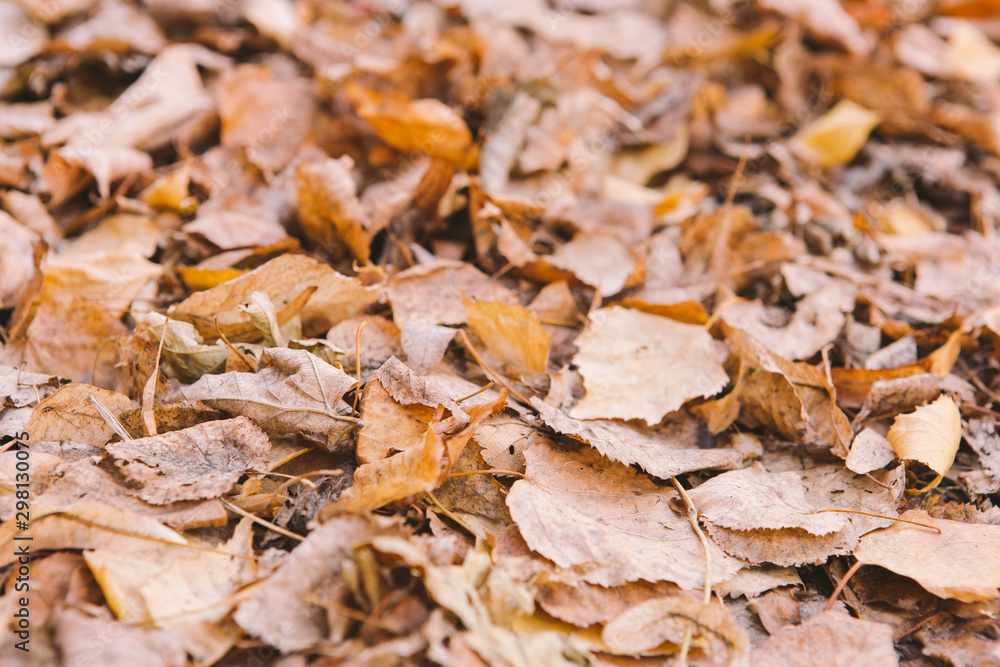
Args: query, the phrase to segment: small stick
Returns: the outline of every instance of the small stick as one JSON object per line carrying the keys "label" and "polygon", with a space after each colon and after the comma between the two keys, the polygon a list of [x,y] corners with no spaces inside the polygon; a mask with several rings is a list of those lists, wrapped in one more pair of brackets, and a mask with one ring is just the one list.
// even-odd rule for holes
{"label": "small stick", "polygon": [[266,521],[252,514],[223,498],[219,498],[227,508],[236,513],[249,519],[253,522],[265,528],[282,535],[301,542],[305,541],[305,538],[286,529]]}
{"label": "small stick", "polygon": [[857,561],[846,573],[838,584],[826,605],[823,612],[828,612],[832,610],[834,604],[846,586],[846,585],[849,580],[860,568],[864,563]]}
{"label": "small stick", "polygon": [[493,370],[478,353],[472,345],[464,329],[459,329],[459,334],[464,344],[474,358],[484,371],[491,375],[512,395],[525,405],[531,407],[530,401],[508,384],[501,375]]}
{"label": "small stick", "polygon": [[521,479],[526,479],[526,475],[517,471],[507,470],[475,470],[473,471],[464,471],[450,474],[448,479],[459,477],[478,475],[497,475],[517,477]]}
{"label": "small stick", "polygon": [[114,414],[112,413],[104,406],[91,394],[89,398],[99,415],[112,430],[125,442],[134,440],[127,432],[124,427]]}
{"label": "small stick", "polygon": [[858,514],[876,518],[884,519],[899,522],[906,523],[930,529],[935,531],[940,534],[941,530],[934,526],[927,524],[899,518],[891,517],[857,510],[832,508],[828,509],[818,510],[818,513],[829,512],[838,512]]}
{"label": "small stick", "polygon": [[488,384],[480,388],[476,391],[462,398],[456,400],[455,402],[459,403],[472,398],[486,391],[492,387],[495,383],[491,380]]}
{"label": "small stick", "polygon": [[711,580],[712,568],[710,547],[707,539],[700,527],[698,510],[684,488],[675,477],[671,477],[670,480],[680,494],[687,508],[687,517],[694,531],[698,537],[704,549],[706,558],[706,576],[704,590],[704,596],[703,603],[708,604],[711,600]]}
{"label": "small stick", "polygon": [[361,359],[360,355],[361,335],[363,329],[369,323],[365,320],[361,322],[356,331],[356,369],[357,387],[355,391],[355,397],[352,409],[352,415],[356,412],[361,391]]}
{"label": "small stick", "polygon": [[220,337],[229,350],[230,350],[240,358],[246,365],[252,369],[256,369],[258,364],[256,360],[242,352],[236,349],[221,330],[221,328],[218,322],[218,316],[215,319],[215,325]]}
{"label": "small stick", "polygon": [[141,414],[144,427],[148,436],[157,436],[157,430],[155,416],[155,397],[157,377],[159,373],[159,365],[170,320],[166,318],[161,335],[157,353],[154,368],[150,377],[147,381],[143,389]]}

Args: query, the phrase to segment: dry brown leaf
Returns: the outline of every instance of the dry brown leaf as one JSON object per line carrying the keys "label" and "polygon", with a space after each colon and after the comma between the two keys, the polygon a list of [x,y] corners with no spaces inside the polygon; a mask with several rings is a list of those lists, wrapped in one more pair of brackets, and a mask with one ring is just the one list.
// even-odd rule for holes
{"label": "dry brown leaf", "polygon": [[576,341],[580,350],[573,359],[583,376],[587,393],[570,414],[576,419],[641,419],[651,426],[658,423],[665,415],[678,409],[689,399],[716,394],[728,383],[728,376],[720,364],[711,338],[703,327],[686,324],[633,310],[613,306],[590,313],[591,323]]}
{"label": "dry brown leaf", "polygon": [[535,597],[537,602],[548,614],[568,623],[584,628],[593,625],[610,621],[638,604],[651,599],[675,595],[678,589],[674,584],[663,582],[653,584],[640,581],[611,588],[582,583],[572,585],[540,578],[535,587]]}
{"label": "dry brown leaf", "polygon": [[280,316],[286,306],[311,288],[316,288],[299,313],[302,323],[303,335],[310,336],[326,333],[333,324],[359,313],[377,300],[377,291],[363,286],[358,279],[344,276],[317,260],[301,255],[284,254],[253,271],[205,291],[195,293],[168,311],[168,317],[193,323],[200,334],[208,340],[215,340],[218,336],[215,322],[217,317],[221,329],[228,336],[256,332],[247,315],[238,310],[238,306],[247,302],[253,292],[262,292],[268,295]]}
{"label": "dry brown leaf", "polygon": [[360,203],[356,194],[356,185],[352,177],[353,160],[347,155],[337,159],[300,165],[296,170],[299,205],[299,214],[306,237],[322,247],[333,249],[342,244],[347,247],[355,259],[364,264],[369,263],[370,237]]}
{"label": "dry brown leaf", "polygon": [[[564,568],[572,568],[585,581],[610,587],[641,579],[652,582],[671,581],[688,590],[701,588],[705,579],[705,552],[686,519],[671,510],[669,504],[676,495],[662,489],[627,467],[604,459],[596,450],[586,449],[575,452],[564,452],[539,442],[525,452],[527,478],[514,483],[506,501],[511,514],[529,547]],[[712,546],[713,582],[725,581],[741,568],[741,563]]]}
{"label": "dry brown leaf", "polygon": [[537,318],[522,306],[496,302],[474,301],[467,299],[464,302],[470,330],[484,342],[491,357],[513,368],[519,373],[542,373],[547,369],[550,339]]}
{"label": "dry brown leaf", "polygon": [[234,615],[236,622],[247,631],[285,652],[304,649],[326,639],[331,629],[328,623],[328,610],[318,602],[324,601],[335,609],[350,600],[350,589],[345,581],[344,570],[350,566],[357,546],[386,531],[371,520],[359,517],[343,516],[332,520],[314,530],[287,558],[276,572],[239,605]]}
{"label": "dry brown leaf", "polygon": [[418,372],[427,373],[440,363],[456,333],[456,329],[414,319],[404,321],[400,328],[400,343],[409,364]]}
{"label": "dry brown leaf", "polygon": [[863,537],[854,554],[858,561],[882,567],[915,580],[928,591],[940,597],[956,599],[965,602],[987,601],[1000,597],[1000,526],[964,523],[933,518],[921,510],[911,510],[903,514],[901,518],[936,527],[940,533],[925,527],[895,522],[887,529],[871,533]]}
{"label": "dry brown leaf", "polygon": [[710,632],[723,641],[729,650],[728,661],[730,665],[749,665],[750,642],[746,632],[723,606],[673,596],[646,601],[636,605],[606,624],[602,632],[602,639],[615,652],[627,655],[645,652],[655,648],[666,640],[679,645],[684,643],[684,633],[697,630]]}
{"label": "dry brown leaf", "polygon": [[616,237],[605,234],[579,233],[571,241],[561,246],[557,250],[547,261],[555,267],[570,271],[582,282],[595,288],[604,297],[613,296],[625,287],[636,268],[636,261],[626,246]]}
{"label": "dry brown leaf", "polygon": [[604,420],[577,420],[534,397],[532,404],[545,424],[554,430],[590,445],[607,458],[628,465],[636,464],[650,474],[664,480],[682,473],[711,468],[720,469],[732,469],[742,462],[742,454],[733,450],[703,449],[693,445],[698,441],[697,421],[681,413],[667,418],[667,423],[656,430],[647,429],[619,422]]}
{"label": "dry brown leaf", "polygon": [[704,521],[723,527],[740,530],[767,530],[800,529],[818,537],[842,530],[847,520],[836,514],[819,514],[806,498],[800,476],[793,472],[769,473],[757,462],[751,468],[723,473],[707,481],[689,492]]}
{"label": "dry brown leaf", "polygon": [[54,440],[69,440],[102,446],[111,438],[114,432],[100,416],[90,399],[91,395],[113,414],[117,415],[132,408],[131,400],[121,394],[85,384],[74,383],[63,387],[37,405],[26,428],[31,435],[33,441]]}
{"label": "dry brown leaf", "polygon": [[109,444],[106,448],[125,478],[141,487],[137,493],[140,498],[153,504],[162,505],[182,500],[193,500],[218,497],[228,492],[243,474],[250,470],[266,472],[270,445],[267,436],[245,416],[228,420],[212,421],[185,429],[125,442]]}
{"label": "dry brown leaf", "polygon": [[858,474],[862,474],[881,469],[893,461],[896,457],[891,445],[885,437],[871,428],[865,428],[856,435],[852,443],[850,451],[845,462],[847,468]]}
{"label": "dry brown leaf", "polygon": [[[180,633],[172,630],[138,628],[127,623],[89,615],[70,606],[60,609],[55,626],[55,635],[59,645],[62,660],[75,662],[84,661],[105,665],[133,664],[137,662],[152,667],[182,667],[188,662]],[[101,637],[116,637],[115,641],[100,641]]]}
{"label": "dry brown leaf", "polygon": [[364,425],[358,435],[356,454],[359,463],[363,464],[376,462],[395,452],[403,452],[422,446],[425,442],[426,433],[434,416],[435,408],[419,404],[405,406],[394,400],[384,388],[379,380],[375,378],[367,383],[361,398],[360,417]]}
{"label": "dry brown leaf", "polygon": [[898,665],[899,660],[893,645],[893,629],[891,625],[853,618],[842,613],[832,611],[816,615],[800,625],[787,627],[752,652],[752,663],[753,667],[782,667],[799,664],[806,665],[819,663],[833,667],[878,667]]}
{"label": "dry brown leaf", "polygon": [[392,276],[386,286],[386,292],[393,311],[394,322],[403,330],[408,322],[415,320],[438,324],[456,325],[467,323],[467,317],[464,302],[466,298],[484,301],[494,301],[516,305],[518,301],[514,294],[469,264],[457,262],[440,262],[434,264],[414,267]]}
{"label": "dry brown leaf", "polygon": [[460,164],[464,163],[466,153],[472,143],[471,133],[461,117],[449,107],[437,99],[410,100],[399,94],[385,94],[353,83],[348,85],[347,94],[355,106],[358,115],[370,124],[378,136],[387,144],[403,152],[418,152]]}
{"label": "dry brown leaf", "polygon": [[316,108],[309,80],[298,77],[278,79],[268,67],[261,65],[241,65],[222,74],[215,91],[215,98],[221,122],[221,142],[223,146],[238,146],[245,147],[248,160],[266,172],[276,172],[283,168],[294,155],[305,138],[312,124]]}
{"label": "dry brown leaf", "polygon": [[343,447],[343,438],[356,422],[350,417],[351,409],[342,400],[344,394],[357,386],[354,379],[306,351],[271,348],[262,353],[256,373],[231,372],[220,375],[207,375],[181,391],[184,398],[199,400],[230,415],[244,415],[269,432],[276,434],[301,434],[313,442],[331,451]]}
{"label": "dry brown leaf", "polygon": [[897,416],[887,435],[893,450],[900,459],[917,461],[925,464],[940,475],[944,475],[951,467],[960,443],[962,430],[960,413],[952,398],[946,395],[927,405],[917,408],[914,412]]}

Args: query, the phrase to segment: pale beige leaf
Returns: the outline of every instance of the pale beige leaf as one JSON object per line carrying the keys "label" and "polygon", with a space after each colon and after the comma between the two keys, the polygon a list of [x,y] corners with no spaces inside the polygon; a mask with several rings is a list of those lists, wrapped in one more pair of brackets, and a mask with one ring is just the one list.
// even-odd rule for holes
{"label": "pale beige leaf", "polygon": [[953,399],[946,395],[927,405],[918,408],[912,413],[897,416],[887,436],[893,450],[900,459],[917,461],[926,465],[942,476],[950,469],[961,440],[961,416]]}
{"label": "pale beige leaf", "polygon": [[[586,582],[612,586],[642,579],[653,582],[666,580],[676,583],[685,589],[698,589],[705,584],[705,552],[686,518],[672,511],[669,504],[676,493],[660,488],[648,479],[625,466],[604,459],[597,451],[589,448],[574,452],[560,451],[544,443],[538,443],[525,452],[528,478],[515,482],[507,498],[508,508],[530,548],[564,568],[574,568]],[[713,582],[723,582],[740,569],[740,563],[713,546],[712,559]]]}
{"label": "pale beige leaf", "polygon": [[272,348],[262,352],[257,373],[232,372],[219,375],[207,375],[181,392],[185,398],[200,400],[208,405],[231,415],[247,416],[266,431],[280,435],[298,433],[332,451],[340,447],[344,434],[357,423],[350,417],[351,409],[341,398],[357,384],[354,379],[306,351]]}
{"label": "pale beige leaf", "polygon": [[611,296],[621,291],[625,286],[635,269],[636,261],[625,245],[616,237],[605,234],[579,233],[571,241],[561,246],[548,260],[553,266],[570,271],[582,282],[596,288],[603,297]]}
{"label": "pale beige leaf", "polygon": [[440,363],[456,333],[456,329],[414,319],[409,319],[400,326],[400,345],[406,356],[407,362],[418,372],[427,373]]}
{"label": "pale beige leaf", "polygon": [[704,328],[629,309],[614,306],[591,313],[591,323],[577,341],[580,350],[573,359],[584,378],[587,393],[570,415],[582,419],[643,419],[649,426],[658,423],[665,415],[678,409],[689,399],[717,394],[728,382],[728,377],[718,360],[711,337]]}
{"label": "pale beige leaf", "polygon": [[608,420],[577,420],[534,397],[532,404],[544,422],[554,430],[592,446],[609,459],[628,465],[636,464],[650,474],[665,480],[682,473],[709,468],[734,469],[742,460],[742,455],[734,450],[709,448],[703,449],[697,446],[697,428],[690,428],[698,422],[689,416],[681,414],[660,429],[654,430]]}
{"label": "pale beige leaf", "polygon": [[860,562],[883,567],[896,573],[913,579],[931,593],[940,597],[956,599],[965,602],[987,601],[1000,597],[1000,526],[981,524],[970,524],[933,518],[921,510],[911,510],[903,514],[902,518],[936,527],[940,534],[928,528],[898,522],[884,530],[873,532],[863,537],[854,554]]}
{"label": "pale beige leaf", "polygon": [[466,298],[464,302],[470,330],[483,340],[491,357],[512,367],[520,373],[542,373],[547,369],[550,339],[537,317],[520,305],[489,301],[473,301]]}
{"label": "pale beige leaf", "polygon": [[819,514],[806,498],[800,475],[794,472],[770,473],[758,463],[749,468],[724,473],[711,479],[689,492],[704,520],[722,527],[741,530],[763,529],[778,530],[789,528],[801,529],[818,537],[844,529],[846,521],[842,516],[835,514]]}
{"label": "pale beige leaf", "polygon": [[467,320],[464,299],[469,298],[513,304],[519,303],[515,295],[470,264],[458,262],[439,262],[431,265],[419,265],[401,272],[391,277],[386,286],[386,292],[393,311],[393,320],[402,329],[410,320],[419,320],[435,324],[464,324]]}
{"label": "pale beige leaf", "polygon": [[106,448],[125,478],[141,486],[137,494],[142,499],[153,504],[162,505],[181,500],[193,500],[218,497],[228,492],[243,474],[250,470],[266,472],[270,442],[266,435],[250,420],[242,416],[234,419],[208,422],[185,429],[125,442],[109,444]]}
{"label": "pale beige leaf", "polygon": [[729,665],[748,665],[750,642],[746,632],[722,605],[706,603],[677,596],[672,596],[647,601],[633,607],[605,625],[601,637],[607,645],[617,652],[628,655],[644,652],[655,648],[666,640],[679,645],[684,642],[685,631],[701,630],[710,632],[723,641],[729,649]]}
{"label": "pale beige leaf", "polygon": [[883,468],[895,459],[895,455],[888,440],[876,431],[870,428],[864,428],[855,438],[845,462],[847,468],[859,474],[866,473]]}

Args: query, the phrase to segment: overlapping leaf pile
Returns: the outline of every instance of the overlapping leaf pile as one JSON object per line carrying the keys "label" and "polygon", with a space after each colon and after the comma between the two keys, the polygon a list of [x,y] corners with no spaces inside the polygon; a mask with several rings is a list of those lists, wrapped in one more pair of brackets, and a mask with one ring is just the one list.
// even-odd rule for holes
{"label": "overlapping leaf pile", "polygon": [[26,0],[0,3],[0,360],[0,435],[30,434],[31,654],[16,650],[13,635],[16,458],[7,439],[0,457],[0,663],[132,665],[499,665],[818,664],[996,664],[1000,599],[1000,435],[1000,239],[1000,5],[986,0],[711,0],[707,2],[414,0],[406,2]]}

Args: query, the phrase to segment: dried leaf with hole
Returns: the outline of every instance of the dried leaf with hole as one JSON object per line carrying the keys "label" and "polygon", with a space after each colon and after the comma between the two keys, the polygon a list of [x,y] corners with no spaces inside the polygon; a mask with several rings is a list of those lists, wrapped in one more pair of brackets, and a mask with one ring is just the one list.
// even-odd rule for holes
{"label": "dried leaf with hole", "polygon": [[178,501],[214,498],[227,493],[248,470],[267,471],[270,442],[265,434],[250,420],[243,416],[232,419],[208,422],[185,429],[125,442],[109,444],[106,449],[126,479],[139,485],[138,496],[147,502],[162,505]]}
{"label": "dried leaf with hole", "polygon": [[651,426],[660,422],[665,415],[678,409],[689,399],[714,395],[727,384],[729,379],[720,363],[711,337],[704,328],[629,309],[613,306],[590,313],[591,322],[577,340],[579,351],[573,359],[584,378],[586,394],[573,410],[570,416],[581,419],[641,419]]}
{"label": "dried leaf with hole", "polygon": [[960,413],[953,399],[946,395],[927,405],[917,408],[914,412],[897,416],[887,435],[893,450],[900,459],[917,461],[926,465],[940,475],[944,475],[952,465],[960,443],[962,430]]}
{"label": "dried leaf with hole", "polygon": [[940,597],[956,599],[965,602],[989,601],[1000,597],[1000,525],[970,524],[934,518],[922,510],[910,510],[899,517],[938,528],[939,533],[929,528],[902,523],[894,523],[888,528],[865,535],[853,555],[862,563],[881,566],[893,572],[913,579],[928,591]]}
{"label": "dried leaf with hole", "polygon": [[207,375],[180,392],[185,398],[199,400],[212,407],[232,415],[247,416],[267,432],[281,435],[298,433],[330,451],[335,451],[342,446],[344,435],[358,423],[351,416],[351,408],[342,401],[344,394],[356,386],[356,380],[304,350],[269,348],[262,353],[256,373],[234,372],[217,375]]}
{"label": "dried leaf with hole", "polygon": [[[507,498],[510,513],[530,548],[563,568],[575,570],[583,581],[610,587],[637,580],[674,582],[686,590],[699,589],[705,583],[705,555],[702,546],[687,520],[669,508],[676,494],[660,488],[648,479],[625,466],[604,459],[596,450],[562,451],[543,442],[536,444],[525,452],[527,478],[514,483]],[[712,545],[713,582],[725,581],[741,568],[740,563]]]}

